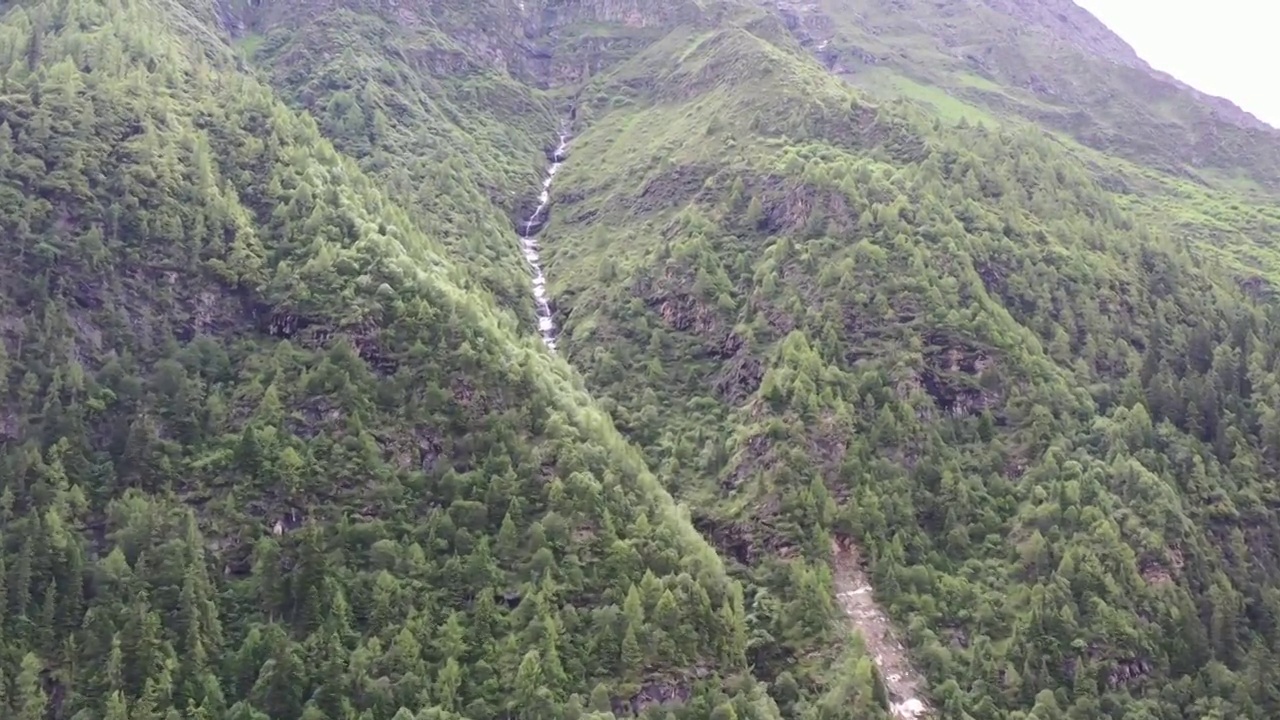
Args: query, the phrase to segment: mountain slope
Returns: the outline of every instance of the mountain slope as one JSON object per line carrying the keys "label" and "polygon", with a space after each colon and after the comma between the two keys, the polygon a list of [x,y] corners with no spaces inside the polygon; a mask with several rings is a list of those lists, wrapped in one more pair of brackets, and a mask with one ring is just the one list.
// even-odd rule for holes
{"label": "mountain slope", "polygon": [[[59,0],[7,7],[0,30],[3,408],[0,486],[0,701],[16,717],[444,718],[629,716],[848,720],[885,717],[917,690],[942,718],[1263,718],[1277,715],[1280,563],[1274,484],[1280,435],[1276,310],[1267,296],[1272,158],[1269,136],[1168,82],[1152,90],[1122,44],[1066,7],[1020,3],[756,3],[702,0],[496,0],[428,3]],[[565,361],[539,344],[513,221],[528,214],[545,150],[566,118],[576,135],[542,235]],[[1204,147],[1143,148],[1152,125]],[[989,47],[992,72],[977,79],[957,52]],[[1027,92],[1030,74],[1046,77],[1064,106]]]}
{"label": "mountain slope", "polygon": [[[841,625],[831,612],[828,535],[865,545],[879,594],[903,624],[945,716],[1050,716],[1059,702],[1088,718],[1100,704],[1175,717],[1212,707],[1262,717],[1267,696],[1240,694],[1266,670],[1267,652],[1241,653],[1245,623],[1267,614],[1270,559],[1251,567],[1226,539],[1241,507],[1250,508],[1240,539],[1262,558],[1273,555],[1265,531],[1266,406],[1274,385],[1268,314],[1238,295],[1227,267],[1198,268],[1182,237],[1164,233],[1170,207],[1199,221],[1204,208],[1168,162],[1118,159],[1030,128],[953,130],[905,104],[874,105],[815,65],[792,16],[730,3],[690,6],[657,2],[549,7],[527,2],[521,32],[552,51],[544,81],[577,98],[578,136],[544,238],[569,356],[671,487],[698,509],[697,524],[731,558],[747,588],[751,661],[787,715],[832,711],[818,698],[839,696]],[[1160,189],[1146,197],[1116,196],[1116,171]],[[525,49],[505,48],[493,61],[518,78]],[[1152,476],[1177,476],[1163,505],[1150,501]],[[1097,587],[1075,579],[1079,565],[1107,567]],[[1070,604],[1071,619],[1049,626],[1043,608]],[[1165,212],[1154,234],[1139,229],[1157,200]],[[1249,232],[1233,214],[1213,220],[1236,234]],[[1159,441],[1145,427],[1151,416],[1169,423]],[[1218,492],[1230,497],[1231,511],[1202,504]],[[811,623],[793,622],[801,607],[819,607]],[[1046,495],[1072,511],[1047,517]],[[1116,446],[1103,431],[1142,438]],[[1226,380],[1231,358],[1249,367]],[[1200,631],[1184,622],[1193,613],[1205,618]],[[1204,663],[1215,655],[1237,674]],[[1222,691],[1202,692],[1209,675]],[[1042,690],[1072,691],[1048,700]]]}
{"label": "mountain slope", "polygon": [[1123,196],[1142,220],[1177,235],[1194,237],[1205,249],[1226,260],[1245,282],[1268,289],[1275,284],[1280,262],[1272,247],[1280,161],[1280,131],[1268,127],[1229,102],[1200,93],[1140,60],[1129,46],[1069,0],[1040,3],[976,0],[943,4],[870,0],[829,0],[801,3],[787,1],[776,3],[794,37],[830,69],[878,98],[909,97],[949,120],[1011,125],[1034,124],[1061,142],[1064,150],[1090,165],[1107,188]]}
{"label": "mountain slope", "polygon": [[853,79],[877,68],[901,72],[970,101],[1062,131],[1089,146],[1179,174],[1217,173],[1246,177],[1273,191],[1280,190],[1280,151],[1276,150],[1278,132],[1225,100],[1208,96],[1147,65],[1119,38],[1071,0],[1026,3],[1019,0],[973,0],[942,4],[895,0],[824,0],[807,4],[783,2],[800,37]]}
{"label": "mountain slope", "polygon": [[[1056,716],[1096,717],[1102,707],[1169,718],[1213,712],[1263,718],[1273,711],[1270,616],[1277,568],[1273,492],[1274,311],[1243,296],[1230,269],[1213,263],[1159,225],[1149,230],[1085,159],[1036,128],[953,127],[902,102],[874,104],[829,74],[799,47],[785,15],[743,9],[734,22],[709,30],[685,25],[587,86],[575,156],[594,159],[567,167],[545,241],[566,330],[563,346],[625,430],[695,508],[700,528],[747,567],[750,611],[763,618],[809,590],[776,568],[827,559],[828,535],[855,540],[870,554],[877,591],[903,625],[947,717]],[[799,643],[756,646],[757,671],[789,674],[824,641],[818,632]]]}
{"label": "mountain slope", "polygon": [[209,8],[167,2],[95,3],[61,0],[8,9],[0,26],[0,200],[5,256],[0,309],[4,387],[0,468],[0,702],[13,717],[370,718],[597,717],[673,701],[694,713],[770,719],[778,711],[746,674],[742,590],[566,368],[497,307],[438,237],[470,230],[463,220],[425,233],[365,174],[322,138],[316,123],[287,109],[270,90],[242,73],[208,21]]}

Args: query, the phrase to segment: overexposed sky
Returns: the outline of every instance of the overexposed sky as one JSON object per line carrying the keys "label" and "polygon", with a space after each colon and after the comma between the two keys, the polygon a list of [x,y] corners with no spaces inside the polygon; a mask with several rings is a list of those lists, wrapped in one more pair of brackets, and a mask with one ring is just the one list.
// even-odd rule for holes
{"label": "overexposed sky", "polygon": [[1280,3],[1275,0],[1075,0],[1128,42],[1143,59],[1153,66],[1204,92],[1227,98],[1272,126],[1280,126]]}

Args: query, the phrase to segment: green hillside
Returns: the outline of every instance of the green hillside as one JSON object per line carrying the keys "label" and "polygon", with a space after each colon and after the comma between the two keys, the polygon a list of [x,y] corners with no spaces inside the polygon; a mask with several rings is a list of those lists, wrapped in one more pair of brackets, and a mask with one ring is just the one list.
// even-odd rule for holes
{"label": "green hillside", "polygon": [[[0,474],[0,706],[13,718],[369,718],[610,717],[611,710],[685,701],[686,716],[778,717],[776,708],[748,673],[742,589],[568,370],[471,282],[484,263],[458,263],[459,247],[485,247],[484,229],[442,212],[429,233],[419,212],[403,212],[372,177],[333,149],[315,120],[290,110],[245,71],[201,15],[175,3],[64,1],[10,8],[0,27],[0,158],[3,217],[3,445]],[[484,193],[465,176],[454,179],[459,195]]]}
{"label": "green hillside", "polygon": [[[677,29],[662,42],[587,86],[594,110],[580,138],[562,190],[547,244],[567,331],[568,355],[674,491],[689,497],[697,525],[746,566],[761,598],[749,611],[786,615],[776,603],[811,592],[776,569],[776,558],[817,562],[829,554],[829,535],[854,538],[872,556],[876,588],[903,627],[945,717],[1140,717],[1271,716],[1275,562],[1273,309],[1250,298],[1264,288],[1241,274],[1240,258],[1271,249],[1239,243],[1261,224],[1243,222],[1251,200],[1218,187],[1196,191],[1154,168],[1107,156],[922,83],[890,100],[860,94],[800,52],[775,18],[745,14],[736,25],[713,30]],[[809,649],[759,646],[756,668],[803,666]],[[1154,183],[1147,194],[1123,195],[1107,184],[1115,167]],[[1232,236],[1199,234],[1211,222]],[[1226,258],[1202,252],[1211,239]]]}
{"label": "green hillside", "polygon": [[[1280,714],[1280,349],[1277,307],[1280,139],[1217,102],[1135,64],[1123,44],[1069,3],[681,0],[288,0],[40,0],[0,5],[0,716],[28,719],[365,720],[615,718],[865,720],[906,716],[907,691],[921,694],[931,718],[988,720],[1272,718]],[[559,127],[574,135],[539,242],[561,335],[558,356],[541,346],[515,225],[530,213]]]}
{"label": "green hillside", "polygon": [[1194,239],[1228,266],[1242,283],[1276,285],[1280,263],[1271,242],[1280,221],[1280,130],[1269,128],[1225,100],[1206,96],[1147,66],[1125,43],[1070,0],[1047,0],[1038,3],[963,0],[945,5],[901,0],[823,0],[806,4],[778,0],[778,10],[789,20],[790,34],[814,56],[855,87],[881,99],[907,98],[945,121],[1021,127],[1029,124],[1061,143],[1061,150],[1089,166],[1102,186],[1117,194],[1143,224],[1156,225],[1169,234]]}

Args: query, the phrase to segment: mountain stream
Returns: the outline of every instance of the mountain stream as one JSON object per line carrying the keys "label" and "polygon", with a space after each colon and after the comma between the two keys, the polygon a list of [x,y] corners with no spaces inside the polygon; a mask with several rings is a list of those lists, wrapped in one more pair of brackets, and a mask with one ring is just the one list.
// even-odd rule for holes
{"label": "mountain stream", "polygon": [[541,263],[540,248],[536,236],[546,223],[546,215],[550,202],[550,191],[555,175],[567,157],[568,134],[562,130],[559,136],[559,143],[550,156],[552,161],[547,169],[539,198],[539,205],[522,225],[520,231],[520,240],[523,253],[534,274],[532,282],[539,332],[544,342],[550,350],[555,351],[557,334],[553,312],[547,296],[546,277]]}
{"label": "mountain stream", "polygon": [[[874,600],[869,580],[861,567],[856,548],[847,539],[843,542],[833,542],[833,552],[837,599],[853,627],[861,633],[889,691],[891,714],[898,720],[917,720],[932,715],[932,710],[919,696],[925,680],[908,658],[905,647],[897,637],[887,616]],[[523,253],[533,272],[532,285],[540,337],[552,352],[556,351],[557,334],[552,307],[549,302],[537,235],[546,225],[552,184],[556,174],[567,158],[568,132],[562,131],[543,180],[538,206],[520,226],[519,235]]]}

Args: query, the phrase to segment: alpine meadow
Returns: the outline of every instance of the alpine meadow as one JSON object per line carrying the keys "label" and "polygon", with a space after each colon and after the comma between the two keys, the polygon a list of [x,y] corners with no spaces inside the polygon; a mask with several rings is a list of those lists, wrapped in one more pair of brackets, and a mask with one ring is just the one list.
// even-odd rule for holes
{"label": "alpine meadow", "polygon": [[0,0],[0,718],[46,720],[1267,720],[1280,712],[1280,129],[1149,66],[1122,40],[1071,0]]}

